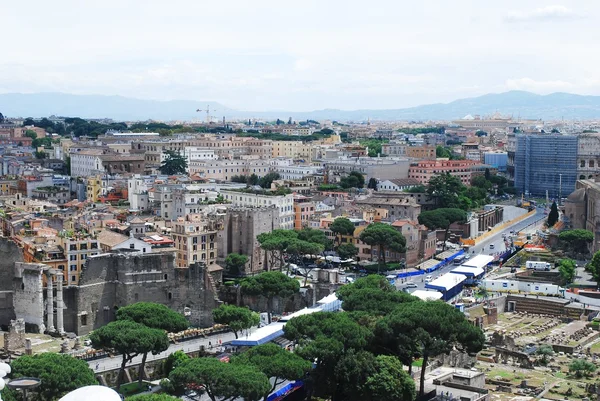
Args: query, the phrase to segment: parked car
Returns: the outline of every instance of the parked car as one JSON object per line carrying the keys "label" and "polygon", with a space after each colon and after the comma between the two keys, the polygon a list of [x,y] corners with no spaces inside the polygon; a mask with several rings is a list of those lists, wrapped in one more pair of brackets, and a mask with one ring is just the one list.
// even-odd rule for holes
{"label": "parked car", "polygon": [[425,279],[425,283],[428,283],[432,281],[433,280],[432,275],[427,275]]}
{"label": "parked car", "polygon": [[418,288],[417,284],[416,284],[412,282],[408,282],[405,286],[405,288]]}

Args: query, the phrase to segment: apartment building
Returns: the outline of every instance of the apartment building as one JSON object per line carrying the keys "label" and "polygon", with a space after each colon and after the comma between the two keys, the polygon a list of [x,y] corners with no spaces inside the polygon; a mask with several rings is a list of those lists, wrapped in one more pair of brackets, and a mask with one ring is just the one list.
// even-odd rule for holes
{"label": "apartment building", "polygon": [[174,241],[176,252],[176,263],[179,268],[187,268],[192,264],[199,262],[203,262],[208,266],[216,264],[217,256],[217,233],[220,227],[216,222],[207,218],[207,216],[196,214],[192,214],[184,217],[180,217],[174,222],[174,226],[171,233]]}
{"label": "apartment building", "polygon": [[292,158],[296,160],[301,159],[311,163],[312,159],[312,152],[313,144],[299,141],[274,141],[272,145],[272,157],[285,157]]}
{"label": "apartment building", "polygon": [[323,172],[323,167],[319,166],[310,166],[290,165],[285,166],[279,166],[274,168],[273,171],[278,173],[281,179],[286,180],[302,180],[310,176],[314,176],[318,175],[322,176]]}
{"label": "apartment building", "polygon": [[62,235],[58,237],[58,242],[64,251],[64,255],[67,260],[68,269],[65,273],[65,279],[68,285],[78,285],[80,273],[88,258],[100,253],[100,248],[98,239],[90,236],[77,236],[77,235],[70,237]]}
{"label": "apartment building", "polygon": [[403,178],[408,178],[409,174],[410,161],[407,159],[381,158],[374,158],[366,157],[364,158],[352,159],[328,160],[323,163],[325,169],[328,175],[329,182],[337,182],[343,177],[353,171],[358,171],[364,175],[367,183],[371,177],[381,180]]}
{"label": "apartment building", "polygon": [[232,176],[240,175],[245,176],[255,174],[260,177],[264,176],[271,171],[271,161],[264,159],[238,159],[234,160],[226,159],[218,159],[220,160],[200,161],[192,161],[188,167],[190,175],[194,174],[205,179],[211,179],[225,181],[229,181]]}
{"label": "apartment building", "polygon": [[481,163],[473,160],[451,160],[437,159],[439,160],[425,161],[414,163],[410,166],[409,173],[409,178],[417,180],[423,185],[427,185],[431,178],[439,174],[448,173],[460,179],[463,184],[467,186],[471,186],[472,173],[473,169],[481,165]]}
{"label": "apartment building", "polygon": [[280,228],[285,229],[294,229],[294,194],[282,195],[275,195],[264,193],[255,193],[243,191],[221,191],[221,195],[225,198],[225,200],[237,206],[263,207],[270,206],[275,206],[279,211],[279,216]]}
{"label": "apartment building", "polygon": [[436,146],[431,146],[424,145],[422,146],[410,146],[406,148],[405,153],[407,157],[426,160],[431,160],[436,159]]}

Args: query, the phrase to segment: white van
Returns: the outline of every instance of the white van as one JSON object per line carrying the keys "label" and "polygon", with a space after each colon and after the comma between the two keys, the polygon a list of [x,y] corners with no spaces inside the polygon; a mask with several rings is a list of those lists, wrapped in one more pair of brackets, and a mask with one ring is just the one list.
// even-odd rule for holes
{"label": "white van", "polygon": [[427,275],[425,279],[425,283],[428,283],[432,281],[433,280],[432,275]]}
{"label": "white van", "polygon": [[526,267],[527,269],[531,269],[539,271],[548,271],[552,268],[551,267],[550,263],[539,261],[527,261],[526,263]]}

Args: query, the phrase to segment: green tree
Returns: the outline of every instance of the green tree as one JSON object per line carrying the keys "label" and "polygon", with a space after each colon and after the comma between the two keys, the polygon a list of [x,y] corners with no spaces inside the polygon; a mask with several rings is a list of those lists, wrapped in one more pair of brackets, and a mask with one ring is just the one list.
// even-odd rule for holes
{"label": "green tree", "polygon": [[[490,190],[492,186],[492,182],[487,179],[486,177],[482,176],[474,176],[471,181],[471,185],[474,186],[484,189],[484,190],[488,191]],[[489,172],[489,169],[486,170]]]}
{"label": "green tree", "polygon": [[362,400],[383,401],[394,401],[401,400],[410,401],[415,399],[416,395],[415,383],[411,377],[404,370],[401,362],[396,358],[388,356],[380,355],[376,357],[375,366],[375,370],[368,377],[364,386],[364,392],[366,397]]}
{"label": "green tree", "polygon": [[302,379],[312,368],[312,364],[298,355],[288,351],[273,343],[269,343],[250,348],[239,357],[234,359],[234,363],[250,365],[254,366],[268,377],[272,379],[272,385],[268,391],[264,393],[264,401],[281,384],[288,379],[290,381]]}
{"label": "green tree", "polygon": [[403,192],[412,193],[425,193],[427,189],[426,186],[419,184],[404,190]]}
{"label": "green tree", "polygon": [[476,131],[476,137],[488,136],[488,133],[484,131],[480,130]]}
{"label": "green tree", "polygon": [[456,208],[458,205],[458,195],[466,189],[459,178],[448,173],[441,173],[443,174],[438,174],[431,178],[426,187],[426,192],[430,198],[434,199],[436,207],[443,208]]}
{"label": "green tree", "polygon": [[[118,309],[116,314],[117,320],[126,320],[142,324],[150,328],[162,330],[169,332],[179,332],[189,328],[189,321],[181,314],[164,305],[150,302],[139,302],[122,307]],[[165,344],[159,343],[157,348],[143,353],[142,361],[140,365],[140,373],[138,381],[141,386],[143,379],[143,374],[148,352],[157,353],[159,347]]]}
{"label": "green tree", "polygon": [[441,229],[445,230],[443,249],[444,251],[448,237],[450,226],[455,223],[465,223],[467,220],[467,215],[464,210],[456,208],[439,208],[429,211],[422,212],[418,217],[419,224],[425,225],[430,230],[434,230]]}
{"label": "green tree", "polygon": [[24,136],[31,138],[33,141],[33,139],[37,139],[37,133],[35,131],[31,130],[26,130]]}
{"label": "green tree", "polygon": [[569,371],[575,374],[579,378],[585,375],[589,375],[594,372],[597,368],[595,364],[586,360],[582,359],[574,359],[569,365]]}
{"label": "green tree", "polygon": [[291,242],[295,241],[298,237],[298,233],[294,230],[276,229],[269,232],[262,233],[257,236],[257,240],[264,251],[268,253],[268,263],[272,269],[278,260],[281,269],[284,267],[284,257]]}
{"label": "green tree", "polygon": [[338,246],[337,251],[338,254],[341,259],[348,259],[353,258],[358,254],[359,250],[354,244],[350,243],[346,243]]}
{"label": "green tree", "polygon": [[183,350],[179,350],[170,354],[166,359],[164,363],[164,372],[167,377],[170,373],[170,372],[182,363],[190,359],[190,358]]}
{"label": "green tree", "polygon": [[600,288],[600,251],[597,251],[593,256],[591,260],[586,266],[586,271],[590,272],[591,273],[594,280],[598,283],[598,284]]}
{"label": "green tree", "polygon": [[281,179],[279,173],[273,172],[271,172],[259,179],[259,184],[262,188],[266,189],[270,189],[273,182],[273,181]]}
{"label": "green tree", "polygon": [[[348,381],[341,380],[338,369],[340,362],[351,354],[362,350],[368,345],[372,337],[371,331],[367,328],[360,325],[346,313],[320,312],[312,314],[296,317],[287,322],[284,328],[284,334],[286,338],[297,343],[299,347],[296,353],[308,361],[315,361],[315,367],[311,372],[311,386],[320,397],[332,397],[333,401],[344,400],[343,395],[347,393]],[[354,382],[353,389],[359,383]]]}
{"label": "green tree", "polygon": [[[29,377],[33,377],[41,379],[41,384],[35,391],[43,401],[52,401],[57,400],[67,393],[83,386],[94,385],[98,384],[95,378],[94,372],[89,368],[86,362],[72,357],[68,355],[47,352],[31,356],[25,355],[18,358],[11,362],[12,378]],[[2,392],[3,396],[7,390]]]}
{"label": "green tree", "polygon": [[170,373],[169,379],[175,387],[191,388],[195,389],[201,385],[211,400],[215,401],[219,398],[223,401],[231,401],[237,398],[242,398],[246,401],[259,401],[271,387],[269,380],[266,375],[253,366],[247,365],[221,362],[215,358],[194,358],[181,364]]}
{"label": "green tree", "polygon": [[288,298],[299,292],[300,286],[298,280],[287,276],[288,275],[275,271],[267,271],[251,277],[245,278],[241,283],[241,288],[244,293],[264,296],[267,300],[267,306],[268,322],[271,323],[273,304],[274,297]]}
{"label": "green tree", "polygon": [[542,365],[546,366],[548,362],[548,358],[554,355],[553,347],[549,345],[541,345],[536,351],[536,355],[540,355],[540,359],[539,361]]}
{"label": "green tree", "polygon": [[559,267],[559,271],[563,285],[567,285],[573,282],[576,274],[576,264],[574,260],[568,259],[561,259]]}
{"label": "green tree", "polygon": [[349,312],[365,312],[373,316],[383,316],[388,314],[395,310],[400,305],[406,302],[413,302],[419,299],[407,293],[397,290],[386,278],[379,275],[369,275],[369,276],[357,279],[355,282],[343,286],[338,289],[336,294],[341,301],[343,310]]}
{"label": "green tree", "polygon": [[341,243],[342,236],[352,236],[356,228],[354,224],[347,218],[343,217],[337,217],[328,227],[335,236],[339,247]]}
{"label": "green tree", "polygon": [[377,190],[378,180],[375,178],[371,177],[369,180],[367,187],[367,188],[374,189],[375,191]]}
{"label": "green tree", "polygon": [[548,227],[553,227],[559,219],[559,215],[558,208],[556,202],[553,202],[548,216],[547,223]]}
{"label": "green tree", "polygon": [[260,314],[253,312],[246,307],[240,307],[233,305],[222,304],[217,308],[212,311],[214,321],[217,323],[227,325],[233,332],[237,340],[238,337],[238,333],[246,329],[256,326],[260,323]]}
{"label": "green tree", "polygon": [[180,398],[175,397],[167,394],[141,394],[143,395],[138,395],[126,398],[127,401],[180,401]]}
{"label": "green tree", "polygon": [[345,189],[352,188],[363,188],[365,183],[365,179],[362,173],[355,171],[351,171],[347,177],[343,177],[340,181],[340,186]]}
{"label": "green tree", "polygon": [[452,156],[452,152],[450,149],[440,145],[439,144],[436,148],[436,157],[439,158],[446,158],[450,159]]}
{"label": "green tree", "polygon": [[412,353],[418,353],[422,358],[422,367],[420,381],[420,396],[424,393],[425,372],[430,358],[441,354],[450,352],[455,347],[469,353],[476,353],[483,348],[485,337],[482,331],[470,323],[463,314],[451,305],[441,302],[426,302],[420,301],[406,303],[382,319],[378,324],[381,332],[387,333],[386,340],[382,341],[392,353],[396,352],[403,353],[407,349]]}
{"label": "green tree", "polygon": [[324,246],[320,243],[310,242],[298,239],[296,239],[289,244],[288,249],[288,253],[295,256],[296,260],[300,260],[303,267],[304,273],[304,286],[306,286],[308,278],[310,272],[313,268],[308,267],[304,262],[304,255],[317,255],[321,254],[324,250]]}
{"label": "green tree", "polygon": [[164,330],[150,328],[142,324],[127,320],[117,320],[95,330],[90,334],[90,338],[92,345],[95,349],[101,349],[118,354],[122,354],[122,359],[117,381],[117,390],[119,390],[121,385],[126,364],[138,355],[150,352],[156,354],[168,349],[169,343],[168,338]]}
{"label": "green tree", "polygon": [[185,157],[177,152],[175,151],[168,150],[164,151],[165,157],[161,164],[159,169],[162,174],[168,175],[185,174],[187,170],[187,161]]}
{"label": "green tree", "polygon": [[39,160],[47,158],[46,157],[46,153],[43,151],[35,151],[34,153],[34,157]]}
{"label": "green tree", "polygon": [[386,250],[390,250],[399,253],[405,252],[406,240],[402,234],[391,226],[383,223],[370,223],[360,234],[360,240],[371,246],[377,246],[379,250],[378,256],[379,266],[386,265]]}
{"label": "green tree", "polygon": [[248,257],[246,255],[242,255],[237,253],[231,253],[226,256],[225,262],[225,268],[228,275],[235,276],[239,276],[245,273],[245,267],[248,261]]}
{"label": "green tree", "polygon": [[257,185],[259,184],[260,178],[254,173],[247,177],[246,181],[248,185],[253,185],[251,186]]}
{"label": "green tree", "polygon": [[559,235],[559,240],[564,243],[572,250],[577,253],[588,253],[588,245],[593,242],[594,238],[594,234],[590,231],[583,229],[575,229],[571,230],[562,231]]}

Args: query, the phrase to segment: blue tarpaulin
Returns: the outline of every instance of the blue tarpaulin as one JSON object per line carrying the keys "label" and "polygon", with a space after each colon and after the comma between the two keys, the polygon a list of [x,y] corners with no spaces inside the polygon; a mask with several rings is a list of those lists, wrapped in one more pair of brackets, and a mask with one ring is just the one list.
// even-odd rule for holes
{"label": "blue tarpaulin", "polygon": [[281,388],[272,394],[268,396],[267,401],[276,401],[281,399],[285,396],[291,392],[296,390],[302,387],[304,382],[300,381],[295,381],[297,382],[291,383]]}

